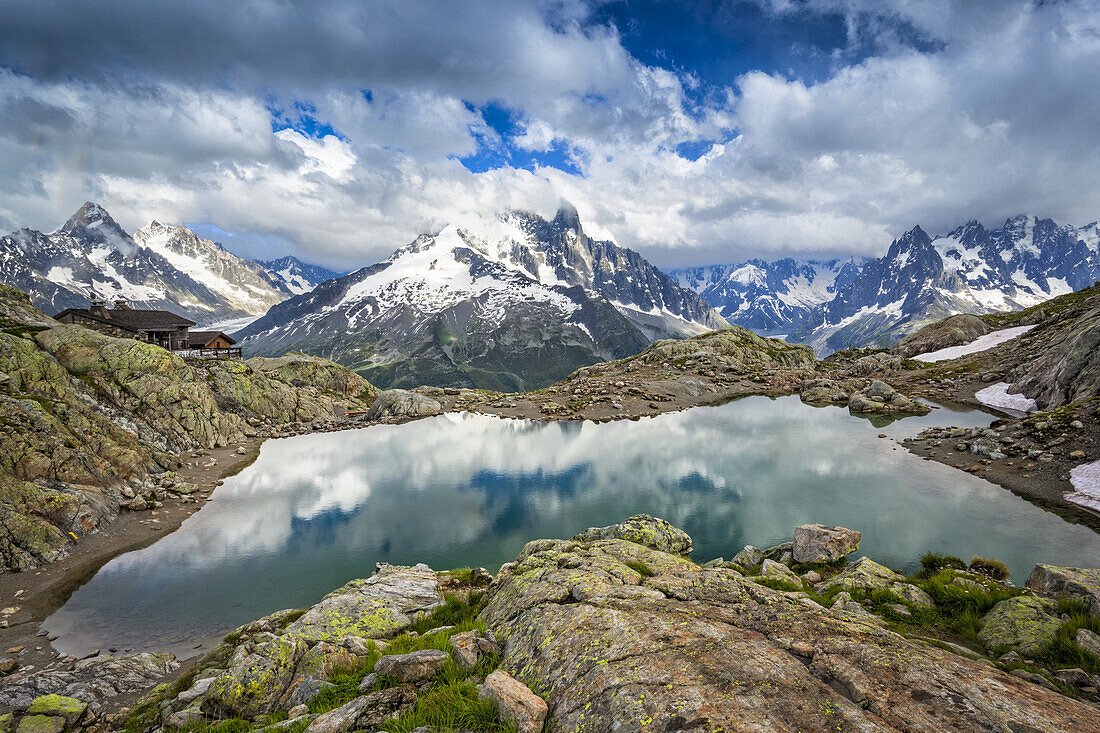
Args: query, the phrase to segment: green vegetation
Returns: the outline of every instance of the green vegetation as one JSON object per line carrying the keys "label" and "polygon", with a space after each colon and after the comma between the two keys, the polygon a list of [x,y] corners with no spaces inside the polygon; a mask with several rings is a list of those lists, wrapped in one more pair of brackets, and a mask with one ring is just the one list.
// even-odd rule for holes
{"label": "green vegetation", "polygon": [[642,562],[634,560],[627,560],[623,563],[643,577],[651,577],[657,573],[648,566]]}
{"label": "green vegetation", "polygon": [[823,577],[831,576],[842,571],[848,563],[848,556],[846,555],[832,562],[797,563],[792,561],[790,568],[796,575],[802,575],[811,571],[816,572]]}
{"label": "green vegetation", "polygon": [[1075,641],[1076,632],[1083,627],[1100,635],[1100,618],[1090,615],[1085,604],[1075,600],[1061,600],[1058,605],[1058,614],[1068,616],[1059,628],[1057,636],[1038,654],[1036,658],[1055,668],[1079,668],[1090,674],[1100,674],[1100,658],[1085,651]]}
{"label": "green vegetation", "polygon": [[[393,733],[405,733],[422,726],[508,733],[515,727],[499,722],[493,703],[478,699],[476,683],[498,667],[500,660],[496,655],[482,654],[475,669],[463,669],[451,658],[425,691],[420,689],[415,708],[400,718],[386,722],[382,728]],[[449,650],[450,636],[475,629],[484,633],[485,625],[476,618],[486,604],[485,591],[468,587],[461,592],[446,596],[444,604],[389,641],[384,654],[403,654],[424,649]],[[127,733],[141,733],[160,724],[160,703],[174,698],[193,685],[200,667],[218,666],[225,663],[244,634],[239,630],[230,634],[197,666],[174,683],[161,685],[133,707],[122,729]],[[329,712],[364,694],[360,689],[363,680],[373,669],[383,652],[371,641],[369,653],[358,660],[354,668],[340,671],[327,678],[333,687],[323,691],[308,704],[310,712],[316,714]],[[197,721],[180,730],[190,733],[244,733],[287,720],[287,712],[280,710],[251,722],[239,718]],[[472,569],[464,568],[446,573],[455,581],[468,584],[474,581]],[[399,685],[396,679],[381,677],[369,688],[371,692]],[[279,627],[284,628],[304,612],[293,612],[279,618]],[[301,733],[309,724],[304,718],[300,724],[285,728],[286,733]]]}
{"label": "green vegetation", "polygon": [[975,557],[971,561],[969,565],[970,572],[980,574],[998,581],[1006,581],[1010,576],[1010,572],[1007,566],[1002,562],[998,560],[979,557]]}
{"label": "green vegetation", "polygon": [[966,563],[960,558],[951,555],[935,553],[930,551],[922,555],[920,559],[922,570],[918,573],[917,578],[926,578],[934,576],[944,570],[962,570],[966,568]]}
{"label": "green vegetation", "polygon": [[803,591],[804,587],[792,581],[776,578],[764,577],[762,578],[753,578],[753,582],[771,589],[781,591]]}

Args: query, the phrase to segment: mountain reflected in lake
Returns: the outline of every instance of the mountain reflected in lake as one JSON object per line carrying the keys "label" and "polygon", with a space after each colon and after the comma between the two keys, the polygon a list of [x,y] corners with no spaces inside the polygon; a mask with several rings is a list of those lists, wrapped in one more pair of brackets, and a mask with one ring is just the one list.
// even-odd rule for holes
{"label": "mountain reflected in lake", "polygon": [[1089,528],[1069,523],[981,479],[913,456],[879,433],[898,438],[932,425],[987,425],[991,418],[983,413],[941,410],[878,428],[837,408],[811,408],[794,398],[755,398],[641,420],[606,423],[537,423],[466,414],[446,415],[405,424],[268,441],[253,465],[217,489],[209,503],[177,531],[149,547],[112,560],[45,623],[59,651],[78,655],[99,647],[169,650],[187,657],[236,626],[277,609],[306,606],[350,579],[370,575],[376,562],[427,563],[438,569],[481,565],[493,571],[535,537],[569,537],[585,527],[613,523],[640,511],[664,517],[693,535],[696,561],[735,554],[745,543],[764,547],[789,539],[795,526],[809,521],[844,525],[864,532],[863,553],[894,567],[913,567],[921,553],[932,548],[968,558],[978,554],[1004,559],[1020,583],[1035,562],[1100,564],[1100,542]]}

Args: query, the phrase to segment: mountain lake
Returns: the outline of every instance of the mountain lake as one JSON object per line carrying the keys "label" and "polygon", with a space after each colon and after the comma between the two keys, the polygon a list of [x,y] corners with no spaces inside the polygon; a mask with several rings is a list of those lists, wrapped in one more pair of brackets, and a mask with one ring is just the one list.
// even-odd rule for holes
{"label": "mountain lake", "polygon": [[80,656],[94,649],[171,651],[181,658],[197,655],[235,627],[279,609],[308,606],[351,579],[370,576],[376,563],[428,564],[436,570],[481,565],[494,572],[535,538],[567,538],[586,527],[608,525],[640,512],[662,517],[692,534],[697,562],[732,556],[747,543],[763,548],[790,540],[796,526],[814,521],[862,530],[861,552],[890,567],[912,571],[927,550],[1002,559],[1020,584],[1037,561],[1100,567],[1100,536],[980,478],[910,454],[895,441],[933,425],[988,426],[990,414],[939,407],[928,416],[873,423],[838,407],[810,408],[795,397],[750,397],[719,406],[609,423],[544,423],[471,414],[449,414],[394,426],[381,426],[266,441],[255,463],[217,488],[207,504],[174,532],[149,547],[114,558],[43,623],[59,652]]}

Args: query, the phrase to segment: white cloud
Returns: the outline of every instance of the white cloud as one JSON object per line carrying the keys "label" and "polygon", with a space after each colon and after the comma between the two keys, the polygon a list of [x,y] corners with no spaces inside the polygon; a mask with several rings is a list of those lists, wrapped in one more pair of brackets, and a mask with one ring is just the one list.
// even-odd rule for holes
{"label": "white cloud", "polygon": [[[78,20],[4,10],[0,43],[21,60],[20,73],[0,68],[0,223],[53,229],[86,198],[99,199],[130,229],[156,219],[214,223],[222,229],[294,242],[305,257],[344,267],[368,263],[464,211],[525,207],[549,213],[562,195],[575,203],[592,232],[610,236],[663,264],[729,261],[755,255],[876,253],[914,223],[936,232],[975,216],[990,222],[1023,211],[1081,224],[1099,217],[1095,195],[1100,186],[1100,97],[1093,92],[1100,61],[1100,11],[1091,3],[877,2],[834,0],[769,4],[774,13],[845,12],[851,39],[875,39],[876,54],[811,82],[758,71],[745,74],[697,102],[695,76],[643,64],[629,55],[614,28],[585,26],[589,7],[582,3],[467,3],[459,14],[410,3],[363,6],[337,3],[288,25],[289,5],[270,5],[257,17],[229,8],[207,18],[192,6],[173,9],[210,34],[153,32],[172,15],[153,18],[121,0],[96,7],[101,34],[78,33]],[[556,146],[573,152],[582,177],[547,168],[470,173],[457,161],[487,144],[537,152]],[[469,104],[498,103],[520,114],[518,137],[503,141]],[[308,114],[340,133],[314,138],[294,119],[297,100],[313,105]],[[720,140],[694,162],[671,152],[682,142]],[[28,44],[52,22],[50,55],[38,59]],[[76,61],[92,38],[103,51],[87,74]],[[298,129],[273,131],[272,104]]]}

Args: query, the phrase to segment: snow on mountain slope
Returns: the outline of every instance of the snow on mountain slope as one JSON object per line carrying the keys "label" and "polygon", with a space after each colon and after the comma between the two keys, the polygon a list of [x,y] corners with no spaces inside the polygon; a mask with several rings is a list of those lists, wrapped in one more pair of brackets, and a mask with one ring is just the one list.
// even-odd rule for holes
{"label": "snow on mountain slope", "polygon": [[656,337],[689,335],[725,325],[723,320],[695,294],[681,288],[636,253],[586,237],[573,207],[564,206],[551,221],[522,211],[491,218],[471,217],[432,235],[422,235],[381,263],[323,283],[311,292],[277,306],[239,334],[248,353],[269,354],[298,349],[335,359],[360,371],[377,384],[404,386],[430,384],[518,389],[549,383],[584,365],[635,353]]}
{"label": "snow on mountain slope", "polygon": [[297,262],[284,263],[284,269],[298,268],[303,274],[293,287],[270,275],[262,265],[237,257],[214,242],[199,237],[185,227],[165,225],[155,221],[130,236],[98,205],[87,201],[62,227],[48,234],[24,228],[0,239],[0,281],[27,292],[36,306],[52,314],[67,308],[86,306],[91,299],[128,300],[136,307],[174,310],[203,324],[257,317],[273,305],[300,291],[308,281],[310,266]]}
{"label": "snow on mountain slope", "polygon": [[739,264],[698,267],[674,270],[670,273],[681,286],[696,291],[730,322],[769,335],[787,331],[812,308],[830,300],[858,274],[862,261],[854,259],[841,259],[826,261],[799,260],[785,258],[772,262],[756,259]]}
{"label": "snow on mountain slope", "polygon": [[284,292],[261,265],[235,256],[213,241],[201,238],[184,226],[166,225],[154,221],[135,232],[132,238],[137,245],[161,256],[177,270],[217,294],[229,308],[247,314],[260,314],[287,297],[288,293]]}
{"label": "snow on mountain slope", "polygon": [[262,267],[275,282],[281,285],[282,289],[291,295],[301,295],[311,290],[322,282],[337,277],[339,273],[317,266],[305,263],[292,256],[287,256],[276,260],[252,260]]}
{"label": "snow on mountain slope", "polygon": [[1018,216],[1006,221],[1000,229],[989,230],[973,221],[934,239],[917,226],[892,243],[885,257],[864,261],[802,262],[788,259],[676,270],[672,273],[682,286],[693,289],[732,322],[766,334],[786,333],[791,341],[811,344],[820,357],[849,346],[886,346],[929,322],[960,312],[981,313],[1021,309],[1088,286],[1100,278],[1100,227],[1094,222],[1078,228],[1035,217]]}

